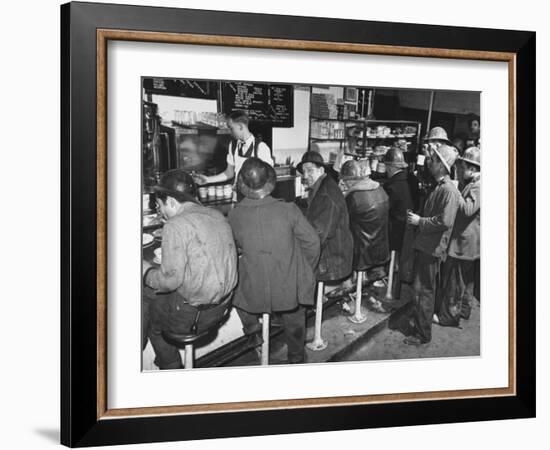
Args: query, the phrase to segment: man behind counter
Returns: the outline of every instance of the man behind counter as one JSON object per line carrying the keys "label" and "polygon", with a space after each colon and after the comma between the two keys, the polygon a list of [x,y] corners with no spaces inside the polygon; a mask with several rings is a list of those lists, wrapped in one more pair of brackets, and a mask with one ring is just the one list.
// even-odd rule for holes
{"label": "man behind counter", "polygon": [[252,134],[249,129],[249,118],[245,111],[234,111],[227,117],[227,123],[233,138],[229,145],[227,157],[227,168],[222,172],[214,176],[196,175],[195,181],[199,184],[205,184],[223,182],[234,178],[235,180],[244,162],[251,157],[256,157],[273,166],[274,162],[272,158],[270,149],[267,145]]}

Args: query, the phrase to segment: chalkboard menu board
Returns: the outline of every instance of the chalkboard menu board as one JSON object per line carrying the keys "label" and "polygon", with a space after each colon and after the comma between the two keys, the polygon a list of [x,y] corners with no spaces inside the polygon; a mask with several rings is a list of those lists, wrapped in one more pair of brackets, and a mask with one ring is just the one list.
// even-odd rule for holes
{"label": "chalkboard menu board", "polygon": [[263,123],[268,123],[276,127],[293,127],[293,85],[282,85],[239,82],[222,82],[221,86],[222,90],[222,95],[223,113],[229,113],[236,110],[242,110],[246,111],[252,121]]}
{"label": "chalkboard menu board", "polygon": [[148,93],[160,95],[167,95],[181,97],[186,97],[208,99],[217,99],[217,97],[219,86],[219,82],[213,81],[203,81],[180,79],[150,78],[143,78],[143,87]]}

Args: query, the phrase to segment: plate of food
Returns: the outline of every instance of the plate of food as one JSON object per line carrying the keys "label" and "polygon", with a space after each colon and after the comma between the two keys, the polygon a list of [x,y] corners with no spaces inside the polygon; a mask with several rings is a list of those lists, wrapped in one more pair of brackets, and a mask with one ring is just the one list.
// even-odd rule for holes
{"label": "plate of food", "polygon": [[154,238],[152,234],[147,233],[143,233],[142,239],[142,243],[143,247],[145,247],[149,246],[154,242]]}
{"label": "plate of food", "polygon": [[143,226],[144,228],[148,228],[157,227],[162,225],[162,221],[160,216],[157,214],[149,214],[143,216]]}

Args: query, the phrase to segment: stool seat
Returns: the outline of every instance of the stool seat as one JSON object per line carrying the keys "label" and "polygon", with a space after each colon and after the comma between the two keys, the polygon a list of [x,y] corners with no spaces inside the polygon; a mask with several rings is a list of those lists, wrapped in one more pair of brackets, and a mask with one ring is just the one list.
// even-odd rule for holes
{"label": "stool seat", "polygon": [[216,322],[210,327],[204,330],[200,333],[174,333],[167,331],[163,330],[162,333],[163,338],[168,342],[176,346],[182,348],[186,346],[184,345],[192,344],[196,341],[206,336],[218,328],[220,322]]}
{"label": "stool seat", "polygon": [[[189,332],[183,333],[173,332],[166,330],[162,330],[162,335],[165,341],[181,349],[185,349],[185,369],[193,368],[193,344],[200,339],[217,330],[228,316],[231,304],[231,295],[228,295],[226,299],[217,305],[206,305],[196,307],[196,314],[193,323]],[[198,332],[199,326],[199,320],[203,312],[213,307],[217,308],[220,307],[219,315],[209,326]]]}

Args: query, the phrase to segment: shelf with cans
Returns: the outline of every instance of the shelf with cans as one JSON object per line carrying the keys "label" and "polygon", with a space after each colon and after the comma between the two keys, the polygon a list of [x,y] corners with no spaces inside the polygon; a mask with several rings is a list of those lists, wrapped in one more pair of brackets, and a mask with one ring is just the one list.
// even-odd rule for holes
{"label": "shelf with cans", "polygon": [[321,152],[329,162],[334,164],[336,171],[346,160],[355,159],[368,159],[372,172],[381,175],[385,174],[385,167],[382,161],[385,154],[392,146],[398,146],[403,152],[407,162],[414,162],[420,146],[421,122],[402,120],[380,120],[356,118],[349,119],[310,117],[310,149]]}

